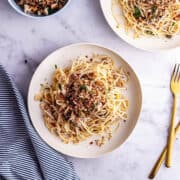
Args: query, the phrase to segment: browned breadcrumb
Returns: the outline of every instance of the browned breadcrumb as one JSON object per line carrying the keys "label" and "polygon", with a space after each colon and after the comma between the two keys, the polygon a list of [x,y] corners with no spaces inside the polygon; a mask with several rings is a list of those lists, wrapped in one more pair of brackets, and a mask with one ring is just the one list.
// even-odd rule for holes
{"label": "browned breadcrumb", "polygon": [[68,0],[15,0],[16,3],[23,9],[25,13],[41,16],[45,16],[53,13],[60,9],[66,4]]}
{"label": "browned breadcrumb", "polygon": [[95,139],[95,144],[100,147],[105,144],[105,140],[106,140],[104,136],[103,135],[100,139],[96,140]]}

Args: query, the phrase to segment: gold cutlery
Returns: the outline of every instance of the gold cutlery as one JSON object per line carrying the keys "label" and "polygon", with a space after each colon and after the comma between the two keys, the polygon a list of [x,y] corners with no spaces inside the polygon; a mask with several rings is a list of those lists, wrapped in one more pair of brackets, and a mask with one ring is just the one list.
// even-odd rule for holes
{"label": "gold cutlery", "polygon": [[[157,173],[162,164],[166,157],[167,153],[167,145],[166,145],[160,156],[157,161],[152,170],[149,176],[150,179],[153,179]],[[179,131],[180,133],[180,121],[179,123],[176,127],[175,130],[175,134],[173,138],[173,142],[175,138],[175,137],[178,133]]]}
{"label": "gold cutlery", "polygon": [[174,103],[173,107],[172,116],[169,129],[169,134],[167,144],[162,152],[160,156],[156,162],[149,176],[150,179],[154,178],[163,162],[165,159],[166,157],[166,167],[170,167],[171,166],[172,156],[172,152],[175,139],[175,138],[177,134],[180,130],[180,121],[179,124],[175,127],[177,128],[174,128],[175,126],[176,108],[177,104],[177,97],[180,93],[180,65],[178,64],[176,64],[173,71],[170,84],[171,91],[173,95],[174,99]]}
{"label": "gold cutlery", "polygon": [[175,127],[174,129],[175,125],[174,126],[175,122],[176,110],[177,102],[177,97],[180,93],[180,65],[178,64],[176,64],[174,68],[172,76],[170,85],[172,94],[173,94],[174,100],[174,104],[172,114],[172,116],[169,129],[169,133],[167,145],[167,153],[166,166],[169,167],[171,166],[172,157],[172,153],[174,141],[175,131]]}

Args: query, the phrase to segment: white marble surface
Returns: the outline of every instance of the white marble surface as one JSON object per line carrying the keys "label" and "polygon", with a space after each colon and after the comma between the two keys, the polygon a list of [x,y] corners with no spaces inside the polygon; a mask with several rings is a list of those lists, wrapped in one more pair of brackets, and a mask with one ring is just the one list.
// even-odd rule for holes
{"label": "white marble surface", "polygon": [[[117,37],[107,24],[102,14],[98,0],[72,0],[71,4],[63,13],[56,16],[39,20],[35,20],[24,17],[18,14],[11,8],[6,0],[0,0],[0,63],[2,63],[13,77],[24,96],[26,98],[29,81],[34,71],[40,62],[50,53],[56,49],[72,43],[85,42],[95,42],[117,50],[122,57],[134,68],[140,79],[143,91],[143,106],[141,115],[137,126],[132,134],[129,138],[122,146],[112,153],[100,158],[88,160],[69,158],[74,164],[76,170],[82,180],[146,180],[149,172],[166,142],[167,130],[169,122],[172,103],[172,97],[169,88],[170,73],[175,62],[180,62],[180,49],[172,50],[168,52],[152,53],[138,50],[130,46]],[[180,139],[177,138],[175,145],[173,159],[173,166],[170,170],[163,166],[157,176],[156,180],[179,180],[180,176],[179,172],[180,166]],[[24,60],[29,60],[26,65]]]}

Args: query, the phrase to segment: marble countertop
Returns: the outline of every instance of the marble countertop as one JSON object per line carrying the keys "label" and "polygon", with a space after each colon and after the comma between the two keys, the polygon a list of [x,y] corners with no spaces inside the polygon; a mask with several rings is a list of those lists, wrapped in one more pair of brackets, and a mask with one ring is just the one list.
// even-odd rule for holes
{"label": "marble countertop", "polygon": [[[30,19],[18,14],[11,8],[6,0],[2,0],[0,4],[0,61],[6,68],[17,84],[26,99],[29,82],[33,73],[40,62],[50,53],[59,48],[69,44],[81,42],[91,42],[101,44],[107,47],[117,50],[122,57],[134,68],[140,79],[143,91],[143,106],[141,115],[137,126],[127,141],[119,148],[112,153],[97,159],[85,160],[83,159],[69,158],[73,163],[77,172],[82,180],[97,180],[101,179],[108,180],[146,180],[150,171],[166,142],[167,131],[169,123],[172,104],[172,98],[169,87],[170,74],[173,66],[176,62],[180,62],[180,49],[173,50],[165,52],[153,53],[142,51],[134,48],[130,46],[117,37],[107,24],[100,9],[100,5],[98,0],[78,0],[72,1],[68,8],[62,13],[56,16],[38,20]],[[180,139],[177,138],[174,150],[173,159],[174,159],[172,168],[168,169],[162,166],[157,176],[157,180],[179,180],[180,176],[179,172],[180,166]],[[180,111],[177,116],[180,117]]]}

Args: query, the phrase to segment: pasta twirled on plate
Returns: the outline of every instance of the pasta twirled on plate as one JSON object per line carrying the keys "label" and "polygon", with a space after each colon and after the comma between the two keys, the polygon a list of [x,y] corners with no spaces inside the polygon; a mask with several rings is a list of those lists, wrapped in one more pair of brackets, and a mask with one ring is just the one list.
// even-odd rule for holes
{"label": "pasta twirled on plate", "polygon": [[178,33],[179,33],[180,29],[180,1],[178,0],[117,0],[122,10],[124,18],[125,18],[125,24],[126,30],[132,29],[135,33],[135,37],[151,35],[158,36],[165,36],[169,38]]}
{"label": "pasta twirled on plate", "polygon": [[96,145],[100,146],[104,144],[106,140],[110,139],[114,130],[118,128],[121,120],[127,120],[128,101],[124,95],[123,95],[127,88],[127,83],[129,79],[129,73],[121,67],[115,68],[113,61],[110,57],[103,55],[94,55],[91,57],[79,57],[74,61],[72,65],[63,69],[56,67],[55,71],[54,71],[51,84],[43,84],[39,93],[35,97],[35,99],[40,101],[40,106],[42,110],[44,121],[47,128],[53,133],[60,137],[61,140],[65,143],[78,143],[85,140],[90,137],[97,135]]}

